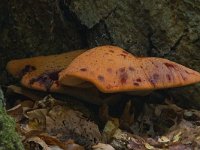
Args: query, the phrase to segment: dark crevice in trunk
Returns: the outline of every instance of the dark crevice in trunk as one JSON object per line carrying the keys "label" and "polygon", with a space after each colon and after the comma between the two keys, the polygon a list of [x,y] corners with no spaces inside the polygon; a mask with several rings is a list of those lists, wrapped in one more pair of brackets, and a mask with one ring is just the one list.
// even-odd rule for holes
{"label": "dark crevice in trunk", "polygon": [[74,23],[75,25],[76,26],[74,28],[78,29],[79,34],[80,32],[81,38],[82,39],[84,46],[83,44],[84,48],[89,47],[88,44],[87,39],[87,35],[86,33],[88,32],[88,28],[85,26],[81,24],[81,22],[76,15],[77,14],[75,14],[69,10],[71,9],[69,8],[70,4],[71,1],[69,0],[67,2],[64,0],[59,0],[59,6],[63,13],[64,19],[66,19]]}
{"label": "dark crevice in trunk", "polygon": [[171,48],[170,51],[175,51],[179,45],[182,39],[185,35],[181,35],[174,44]]}
{"label": "dark crevice in trunk", "polygon": [[156,45],[155,47],[151,39],[151,38],[153,34],[151,30],[148,35],[149,47],[149,49],[147,51],[147,55],[150,56],[154,56],[152,49],[153,50],[157,50]]}

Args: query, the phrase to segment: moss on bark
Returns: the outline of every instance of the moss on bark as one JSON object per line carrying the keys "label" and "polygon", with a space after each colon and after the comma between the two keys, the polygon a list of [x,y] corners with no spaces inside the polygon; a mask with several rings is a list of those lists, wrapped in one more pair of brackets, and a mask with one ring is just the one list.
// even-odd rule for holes
{"label": "moss on bark", "polygon": [[0,87],[0,150],[23,150],[24,148],[21,142],[21,140],[18,134],[16,133],[15,128],[15,122],[11,117],[7,115],[5,109],[3,105],[4,99],[3,93]]}

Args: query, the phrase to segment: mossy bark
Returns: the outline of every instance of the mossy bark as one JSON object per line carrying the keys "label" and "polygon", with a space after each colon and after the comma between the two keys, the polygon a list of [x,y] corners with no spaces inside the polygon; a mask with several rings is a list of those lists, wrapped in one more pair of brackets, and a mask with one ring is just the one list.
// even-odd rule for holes
{"label": "mossy bark", "polygon": [[0,87],[0,149],[3,150],[23,150],[24,148],[21,142],[21,140],[18,134],[16,133],[15,128],[15,121],[9,116],[6,113],[4,106],[3,107],[4,99],[3,93]]}

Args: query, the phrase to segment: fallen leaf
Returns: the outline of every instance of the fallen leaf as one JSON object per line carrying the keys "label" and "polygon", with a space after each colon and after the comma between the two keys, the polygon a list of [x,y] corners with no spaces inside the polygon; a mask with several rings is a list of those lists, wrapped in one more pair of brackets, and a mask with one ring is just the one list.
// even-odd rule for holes
{"label": "fallen leaf", "polygon": [[155,147],[150,145],[149,143],[145,143],[144,145],[146,149],[151,150],[155,149]]}
{"label": "fallen leaf", "polygon": [[117,118],[113,118],[109,120],[106,124],[103,130],[102,137],[103,135],[103,141],[106,142],[110,141],[110,140],[115,132],[119,127],[119,120]]}
{"label": "fallen leaf", "polygon": [[22,120],[23,114],[23,109],[21,104],[19,104],[17,105],[12,108],[8,110],[7,111],[8,115],[12,116],[14,119],[15,117],[15,121],[18,122],[21,120]]}
{"label": "fallen leaf", "polygon": [[43,150],[51,150],[51,149],[43,140],[38,137],[32,137],[28,139],[27,139],[25,143],[26,147],[26,149],[34,149],[32,148],[37,149],[37,146],[39,150],[39,146],[41,146]]}
{"label": "fallen leaf", "polygon": [[96,145],[92,146],[93,150],[115,150],[112,146],[108,144],[99,143]]}
{"label": "fallen leaf", "polygon": [[68,140],[66,143],[66,150],[85,150],[85,148],[84,147],[77,144],[72,140]]}
{"label": "fallen leaf", "polygon": [[46,93],[38,91],[32,90],[22,87],[14,85],[9,85],[7,88],[7,93],[10,94],[19,94],[31,99],[32,100],[37,101],[43,98],[44,96],[45,98]]}
{"label": "fallen leaf", "polygon": [[173,141],[174,143],[179,141],[182,133],[181,131],[173,137]]}
{"label": "fallen leaf", "polygon": [[167,143],[171,141],[165,136],[160,136],[162,137],[158,138],[158,142],[163,143]]}

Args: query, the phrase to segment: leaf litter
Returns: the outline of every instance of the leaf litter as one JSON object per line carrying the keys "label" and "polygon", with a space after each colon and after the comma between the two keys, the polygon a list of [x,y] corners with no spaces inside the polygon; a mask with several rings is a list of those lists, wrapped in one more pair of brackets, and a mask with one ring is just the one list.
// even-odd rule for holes
{"label": "leaf litter", "polygon": [[[131,99],[124,103],[124,108],[118,116],[113,116],[111,112],[113,111],[113,106],[108,106],[106,103],[99,108],[99,113],[95,114],[96,120],[91,119],[90,115],[94,111],[84,105],[84,109],[78,109],[74,106],[65,101],[61,101],[48,95],[41,100],[41,95],[38,95],[30,90],[27,93],[26,89],[21,90],[20,87],[9,86],[9,89],[12,89],[12,95],[21,95],[26,98],[16,100],[12,107],[7,110],[8,114],[15,118],[17,124],[16,128],[19,134],[21,135],[25,148],[33,150],[37,149],[52,150],[82,150],[86,149],[101,150],[112,150],[116,149],[135,150],[163,150],[167,149],[174,150],[185,150],[200,149],[200,111],[193,109],[184,109],[166,100],[163,104],[157,104],[145,103],[139,115],[135,115],[133,109],[138,106]],[[69,101],[73,101],[72,97]]]}
{"label": "leaf litter", "polygon": [[[50,149],[48,145],[53,145],[58,146],[63,149],[84,149],[83,146],[88,148],[97,143],[101,141],[101,134],[97,125],[86,117],[85,117],[83,113],[77,110],[73,109],[69,107],[64,103],[57,100],[50,96],[48,96],[43,99],[37,102],[33,105],[23,105],[24,101],[16,106],[8,110],[8,114],[15,118],[17,125],[19,131],[25,144],[30,143],[35,143],[44,148],[45,149]],[[81,144],[79,145],[75,143]]]}

